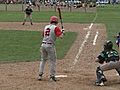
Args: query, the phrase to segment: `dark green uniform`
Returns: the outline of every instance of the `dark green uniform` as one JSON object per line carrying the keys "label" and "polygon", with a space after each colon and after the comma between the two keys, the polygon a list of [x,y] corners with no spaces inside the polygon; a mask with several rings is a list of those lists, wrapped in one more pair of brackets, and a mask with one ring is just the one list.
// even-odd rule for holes
{"label": "dark green uniform", "polygon": [[113,49],[112,50],[106,51],[105,50],[101,52],[99,56],[97,57],[99,60],[104,62],[104,60],[107,64],[108,63],[111,61],[119,61],[119,55],[117,51]]}
{"label": "dark green uniform", "polygon": [[112,50],[113,45],[111,41],[108,41],[104,46],[104,50],[99,54],[97,58],[99,59],[95,60],[101,64],[101,65],[98,66],[96,70],[97,80],[96,81],[96,85],[100,85],[98,86],[102,85],[106,80],[107,82],[107,80],[104,75],[103,72],[109,70],[115,69],[118,73],[120,76],[120,66],[119,55],[117,51],[113,49]]}

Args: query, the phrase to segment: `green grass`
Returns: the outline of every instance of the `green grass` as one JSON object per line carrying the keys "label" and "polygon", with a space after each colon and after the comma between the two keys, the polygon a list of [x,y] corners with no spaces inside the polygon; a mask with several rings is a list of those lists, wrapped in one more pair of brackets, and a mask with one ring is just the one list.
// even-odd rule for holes
{"label": "green grass", "polygon": [[[40,37],[41,39],[40,33],[36,31],[35,32],[25,31],[0,31],[0,59],[1,61],[8,60],[14,60],[19,61],[23,60],[27,61],[30,60],[35,60],[39,59],[39,48],[41,40]],[[120,5],[114,5],[116,6],[108,5],[104,7],[98,7],[97,10],[98,17],[96,18],[95,23],[102,23],[106,25],[107,32],[108,36],[108,39],[113,40],[111,41],[115,42],[115,38],[114,37],[120,30],[119,31],[120,25]],[[92,22],[94,18],[96,13],[88,12],[87,13],[83,12],[62,12],[63,22],[68,23],[66,22],[73,23],[90,23]],[[76,33],[71,32],[67,32],[64,39],[58,39],[56,43],[57,48],[56,46],[57,51],[58,59],[62,59],[69,49],[76,37]],[[23,21],[24,15],[24,13],[22,12],[6,12],[2,11],[1,13],[0,11],[0,22],[19,22]],[[50,16],[55,15],[59,16],[58,15],[58,12],[50,11],[43,11],[39,12],[33,12],[33,21],[36,22],[49,22],[49,20]],[[115,46],[114,44],[115,48],[117,48],[116,44]]]}
{"label": "green grass", "polygon": [[[82,23],[90,23],[93,19],[95,17],[95,13],[87,13],[73,12],[75,13],[67,12],[62,12],[63,21],[66,22]],[[0,22],[19,22],[23,21],[24,17],[24,12],[6,12],[2,11],[4,12],[0,12],[1,13],[0,16]],[[46,11],[48,12],[44,11],[40,11],[42,12],[33,12],[33,16],[31,17],[33,17],[33,21],[36,22],[49,22],[49,20],[50,16],[55,15],[59,16],[58,15],[58,13],[53,11]]]}
{"label": "green grass", "polygon": [[[6,62],[17,61],[28,61],[39,60],[40,53],[39,50],[41,43],[42,37],[40,32],[36,31],[12,31],[12,30],[10,31],[0,30],[0,61],[3,62],[8,61]],[[76,37],[76,33],[72,32],[66,32],[66,34],[63,39],[58,39],[56,42],[57,45],[56,46],[57,51],[58,59],[62,59],[67,52],[74,41]]]}
{"label": "green grass", "polygon": [[120,5],[112,6],[113,5],[109,5],[103,8],[99,8],[97,9],[98,17],[96,21],[98,23],[104,23],[106,25],[107,31],[108,39],[112,40],[114,43],[114,47],[117,48],[117,44],[116,46],[115,41],[116,39],[114,37],[119,31],[120,33],[119,27],[120,29]]}

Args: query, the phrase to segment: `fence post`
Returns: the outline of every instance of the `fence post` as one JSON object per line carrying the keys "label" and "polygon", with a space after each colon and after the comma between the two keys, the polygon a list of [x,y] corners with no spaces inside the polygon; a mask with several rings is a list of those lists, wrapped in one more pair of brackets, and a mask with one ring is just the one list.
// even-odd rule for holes
{"label": "fence post", "polygon": [[5,3],[5,11],[7,11],[7,0]]}
{"label": "fence post", "polygon": [[24,1],[22,0],[22,11],[24,11]]}
{"label": "fence post", "polygon": [[70,12],[72,12],[72,5],[69,6]]}

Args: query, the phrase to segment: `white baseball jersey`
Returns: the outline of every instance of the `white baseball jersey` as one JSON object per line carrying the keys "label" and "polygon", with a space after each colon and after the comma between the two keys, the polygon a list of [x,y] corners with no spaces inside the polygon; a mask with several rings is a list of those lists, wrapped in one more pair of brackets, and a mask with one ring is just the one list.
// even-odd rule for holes
{"label": "white baseball jersey", "polygon": [[44,29],[43,36],[43,41],[41,42],[46,43],[55,44],[56,38],[57,37],[59,37],[62,33],[59,27],[55,26],[57,25],[49,24],[51,25],[46,25]]}

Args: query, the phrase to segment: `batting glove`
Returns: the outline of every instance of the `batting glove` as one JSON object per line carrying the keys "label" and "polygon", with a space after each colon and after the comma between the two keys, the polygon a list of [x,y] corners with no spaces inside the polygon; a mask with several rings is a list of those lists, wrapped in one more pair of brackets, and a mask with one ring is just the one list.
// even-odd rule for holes
{"label": "batting glove", "polygon": [[62,29],[63,36],[65,33],[65,29]]}

